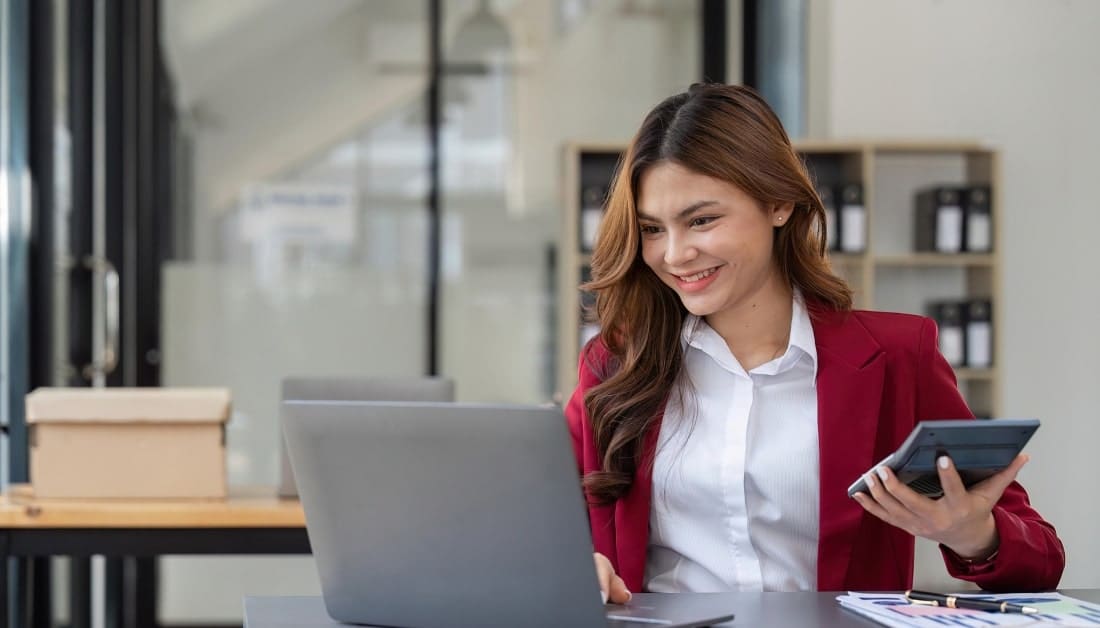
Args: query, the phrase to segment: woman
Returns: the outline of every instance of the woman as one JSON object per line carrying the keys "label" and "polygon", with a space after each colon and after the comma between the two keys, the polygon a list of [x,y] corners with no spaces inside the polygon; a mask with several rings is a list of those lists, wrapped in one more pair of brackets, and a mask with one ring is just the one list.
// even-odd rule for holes
{"label": "woman", "polygon": [[973,417],[956,386],[953,371],[938,352],[935,323],[919,316],[851,310],[851,289],[832,273],[825,257],[824,210],[777,117],[753,90],[739,86],[699,85],[664,101],[647,116],[620,165],[594,252],[592,290],[602,333],[582,351],[578,387],[566,410],[586,491],[601,587],[612,602],[626,602],[632,591],[817,590],[907,589],[911,586],[915,535],[939,542],[948,573],[992,590],[1036,590],[1056,587],[1064,567],[1064,549],[1054,530],[1029,504],[1025,491],[1013,480],[1028,458],[1022,455],[997,475],[966,490],[947,456],[937,461],[946,496],[935,501],[914,493],[885,469],[868,477],[870,492],[849,500],[846,486],[897,447],[919,420]]}

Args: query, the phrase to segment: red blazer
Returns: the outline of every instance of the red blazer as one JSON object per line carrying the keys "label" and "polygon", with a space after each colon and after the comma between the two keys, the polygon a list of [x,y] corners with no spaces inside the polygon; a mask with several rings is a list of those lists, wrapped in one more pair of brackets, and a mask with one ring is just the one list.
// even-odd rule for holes
{"label": "red blazer", "polygon": [[[873,517],[847,495],[847,487],[870,467],[896,449],[919,420],[973,418],[957,387],[953,371],[938,351],[936,326],[930,319],[911,315],[858,311],[843,314],[811,306],[811,316],[818,355],[817,389],[820,460],[820,519],[817,576],[817,590],[901,590],[911,588],[914,557],[914,536]],[[941,546],[948,573],[990,590],[1026,591],[1056,588],[1064,568],[1064,549],[1053,527],[1031,508],[1025,490],[1016,482],[1007,489],[993,511],[1000,539],[999,551],[991,563],[969,565]],[[645,436],[645,449],[629,493],[610,506],[588,505],[594,549],[608,557],[631,591],[642,591],[649,532],[652,463],[660,424],[660,416]],[[583,400],[586,391],[601,381],[600,374],[610,354],[597,338],[582,351],[578,387],[565,409],[581,474],[600,469],[601,464]]]}

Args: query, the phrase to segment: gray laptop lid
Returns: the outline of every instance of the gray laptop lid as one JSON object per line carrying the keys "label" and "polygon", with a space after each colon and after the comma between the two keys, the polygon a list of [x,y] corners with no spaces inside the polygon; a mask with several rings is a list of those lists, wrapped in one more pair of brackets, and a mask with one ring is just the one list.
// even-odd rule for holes
{"label": "gray laptop lid", "polygon": [[[281,400],[382,401],[414,401],[447,402],[454,400],[454,381],[446,378],[432,377],[389,377],[287,377],[282,380]],[[280,436],[280,480],[278,494],[282,497],[292,498],[297,496],[297,488],[285,446]]]}
{"label": "gray laptop lid", "polygon": [[733,618],[721,600],[696,593],[690,597],[639,595],[635,605],[604,607],[600,600],[583,497],[566,423],[559,408],[457,404],[361,402],[289,402],[284,403],[284,429],[306,516],[308,531],[328,613],[336,620],[384,626],[453,627],[567,626],[577,628],[638,625],[702,626]]}
{"label": "gray laptop lid", "polygon": [[385,626],[452,627],[591,627],[607,625],[595,575],[590,538],[575,463],[561,409],[453,404],[291,401],[284,403],[284,430],[299,489],[327,610],[335,620]]}

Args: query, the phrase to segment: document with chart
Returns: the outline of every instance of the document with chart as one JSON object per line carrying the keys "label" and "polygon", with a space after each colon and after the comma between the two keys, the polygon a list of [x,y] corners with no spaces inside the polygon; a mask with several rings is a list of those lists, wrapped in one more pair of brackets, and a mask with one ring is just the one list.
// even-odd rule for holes
{"label": "document with chart", "polygon": [[1030,626],[1051,626],[1100,628],[1100,604],[1090,603],[1057,593],[987,594],[960,594],[959,597],[968,597],[1007,602],[1037,609],[1037,614],[1003,613],[912,604],[901,594],[848,592],[837,597],[837,601],[845,608],[884,625],[896,628],[983,628],[1003,626],[1019,627]]}

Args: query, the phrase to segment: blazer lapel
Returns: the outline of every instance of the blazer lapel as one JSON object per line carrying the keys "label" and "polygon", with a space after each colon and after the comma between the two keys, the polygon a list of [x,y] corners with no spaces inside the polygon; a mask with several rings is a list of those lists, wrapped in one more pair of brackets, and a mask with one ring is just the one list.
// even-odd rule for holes
{"label": "blazer lapel", "polygon": [[818,417],[820,468],[820,522],[818,556],[818,590],[843,590],[851,554],[863,515],[862,507],[847,496],[847,487],[874,463],[873,456],[885,374],[885,361],[881,348],[853,314],[811,310],[818,355]]}

